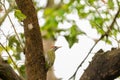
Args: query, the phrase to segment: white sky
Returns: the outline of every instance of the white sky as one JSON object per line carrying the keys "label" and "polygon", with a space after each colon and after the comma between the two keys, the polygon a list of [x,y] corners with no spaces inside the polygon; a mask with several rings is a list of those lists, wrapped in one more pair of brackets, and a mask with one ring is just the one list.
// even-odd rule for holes
{"label": "white sky", "polygon": [[[62,48],[60,48],[60,49],[56,51],[56,59],[54,64],[55,72],[56,76],[60,78],[63,78],[63,80],[66,80],[73,74],[77,67],[87,54],[93,45],[94,43],[94,41],[90,38],[97,39],[100,37],[97,33],[95,29],[92,29],[88,21],[86,20],[79,20],[78,15],[75,13],[73,13],[67,16],[70,19],[75,19],[77,23],[77,25],[80,25],[79,28],[84,31],[86,32],[89,37],[85,36],[80,36],[78,37],[79,39],[78,43],[75,43],[71,49],[69,49],[68,44],[64,37],[62,36],[60,36],[58,37],[56,42],[55,45],[60,46],[62,46]],[[108,45],[102,41],[100,41],[90,55],[87,61],[83,64],[78,73],[77,78],[76,80],[78,80],[80,76],[80,74],[82,74],[84,70],[87,66],[88,65],[88,61],[90,61],[92,56],[93,56],[95,52],[96,52],[100,49],[102,48],[102,49],[106,51],[111,49],[111,47],[117,47],[117,45],[116,41],[113,40],[114,44],[111,46],[112,45]],[[8,21],[8,17],[0,28],[5,32],[7,33],[5,34],[12,34],[10,33],[14,32],[11,26],[11,24],[9,20]],[[14,18],[13,13],[11,13],[10,16],[12,20],[12,21],[16,27],[17,31],[19,32],[23,32],[23,28],[18,24],[17,19]],[[41,12],[38,14],[39,18],[40,25],[44,24],[44,19],[41,18],[42,12]],[[60,24],[60,25],[68,27],[71,25],[69,23],[65,22],[65,24]],[[5,42],[3,37],[0,37],[0,42]],[[120,39],[120,36],[117,38]],[[59,27],[62,28],[61,26]]]}
{"label": "white sky", "polygon": [[[60,36],[59,36],[56,42],[56,45],[60,46],[64,46],[63,47],[56,51],[56,57],[57,57],[54,65],[55,67],[55,72],[56,76],[64,78],[63,80],[66,80],[73,74],[77,67],[87,54],[91,48],[93,46],[94,42],[93,40],[85,36],[79,36],[79,41],[78,43],[74,43],[76,44],[70,49],[69,50],[68,44],[65,39],[64,37]],[[77,79],[75,80],[78,80],[80,76],[83,72],[86,67],[87,67],[88,63],[91,59],[95,52],[96,52],[100,49],[104,49],[102,50],[106,51],[111,49],[111,47],[117,47],[117,43],[114,41],[115,43],[112,45],[114,46],[108,45],[102,41],[100,41],[94,49],[90,55],[88,59],[82,66],[79,70],[81,71],[78,72]],[[83,30],[87,30],[86,31],[89,35],[89,36],[93,38],[97,38],[98,40],[99,35],[97,35],[96,31],[93,29],[89,27],[91,26],[87,26],[85,25],[89,25],[87,21],[84,21],[80,22],[80,23]]]}

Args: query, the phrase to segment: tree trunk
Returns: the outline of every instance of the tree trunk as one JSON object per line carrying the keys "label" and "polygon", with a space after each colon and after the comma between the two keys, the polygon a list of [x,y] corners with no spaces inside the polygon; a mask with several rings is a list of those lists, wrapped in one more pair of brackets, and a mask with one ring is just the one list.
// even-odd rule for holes
{"label": "tree trunk", "polygon": [[88,67],[85,71],[83,75],[82,75],[80,80],[113,80],[119,76],[120,76],[120,49],[113,49],[110,51],[104,52],[101,50],[98,51],[93,58],[92,63],[91,61]]}
{"label": "tree trunk", "polygon": [[43,53],[43,47],[41,35],[39,26],[37,17],[37,13],[36,13],[32,0],[16,0],[17,5],[19,9],[20,9],[22,13],[26,15],[27,18],[23,21],[24,25],[24,32],[26,41],[25,44],[25,54],[26,60],[25,64],[26,68],[26,72],[28,80],[46,80],[46,72],[47,74],[45,67],[45,59]]}

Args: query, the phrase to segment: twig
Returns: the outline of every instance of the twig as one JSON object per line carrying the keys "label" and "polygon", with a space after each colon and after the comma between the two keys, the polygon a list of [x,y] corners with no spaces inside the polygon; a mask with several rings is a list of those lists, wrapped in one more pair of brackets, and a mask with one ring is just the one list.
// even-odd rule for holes
{"label": "twig", "polygon": [[108,29],[105,33],[106,34],[100,35],[102,36],[98,39],[99,40],[95,42],[95,43],[90,50],[87,55],[79,65],[76,70],[74,74],[67,80],[69,80],[73,78],[75,79],[76,74],[79,69],[88,57],[92,51],[99,41],[103,39],[104,37],[109,35],[110,31],[113,29],[114,25],[115,22],[120,12],[120,6],[111,24]]}
{"label": "twig", "polygon": [[114,22],[115,23],[118,16],[120,12],[120,6],[111,24],[110,27],[109,27],[107,32],[105,33],[109,33],[110,31],[111,30],[112,30],[114,26]]}
{"label": "twig", "polygon": [[[102,19],[103,22],[105,20],[103,19],[101,14],[95,6],[93,4],[92,6],[85,0],[86,4],[91,7],[93,7],[96,11],[96,12]],[[105,26],[106,26],[107,26],[106,22],[105,24],[104,22]],[[102,25],[103,26],[104,28],[104,25]]]}
{"label": "twig", "polygon": [[97,40],[88,53],[81,63],[80,63],[75,72],[68,80],[72,79],[73,77],[74,79],[75,80],[75,75],[76,77],[77,72],[82,65],[88,57],[94,48],[101,39],[103,39],[103,36],[101,36],[99,40]]}
{"label": "twig", "polygon": [[117,6],[120,7],[119,2],[120,1],[116,0]]}
{"label": "twig", "polygon": [[[11,23],[15,33],[21,45],[22,49],[24,48],[20,39],[14,25],[12,22],[12,21],[9,15],[5,6],[1,1],[0,4],[4,7],[5,11],[7,14],[6,13],[5,18],[7,15],[10,21],[10,23]],[[16,68],[19,73],[21,78],[24,79],[22,76],[22,75],[19,69],[12,58],[7,49],[0,43],[0,45],[4,48],[2,49],[6,49],[5,50],[9,56],[12,62]],[[3,19],[3,21],[4,21],[4,20]]]}
{"label": "twig", "polygon": [[3,45],[4,44],[0,43],[0,46],[6,51],[12,62],[16,68],[17,70],[20,74],[21,75],[22,75],[19,69],[16,64],[12,58],[12,57],[8,51]]}
{"label": "twig", "polygon": [[[15,8],[15,5],[10,5],[10,7],[5,11],[6,13],[1,17],[0,18],[0,26],[1,26],[7,16],[13,9],[14,6]],[[1,1],[0,3],[2,3]],[[4,3],[5,3],[5,2],[4,1]]]}
{"label": "twig", "polygon": [[3,36],[8,40],[8,38],[5,34],[3,30],[0,28],[0,32],[1,31]]}
{"label": "twig", "polygon": [[[10,14],[7,15],[10,21],[10,23],[11,23],[15,33],[17,38],[18,38],[19,41],[21,45],[22,49],[24,49],[24,46],[23,46],[21,41],[15,28],[14,24],[13,24],[11,19],[9,15]],[[5,8],[5,12],[7,12],[7,10],[5,6],[5,5],[0,2],[3,6]]]}

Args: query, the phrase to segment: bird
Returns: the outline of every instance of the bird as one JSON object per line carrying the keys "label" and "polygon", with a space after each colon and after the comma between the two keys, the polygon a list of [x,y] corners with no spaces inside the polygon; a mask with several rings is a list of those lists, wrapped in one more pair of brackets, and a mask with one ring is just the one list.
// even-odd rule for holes
{"label": "bird", "polygon": [[45,57],[46,65],[47,70],[48,70],[53,66],[55,59],[55,51],[60,48],[62,47],[60,46],[51,46],[50,50],[47,51],[49,52],[47,52]]}

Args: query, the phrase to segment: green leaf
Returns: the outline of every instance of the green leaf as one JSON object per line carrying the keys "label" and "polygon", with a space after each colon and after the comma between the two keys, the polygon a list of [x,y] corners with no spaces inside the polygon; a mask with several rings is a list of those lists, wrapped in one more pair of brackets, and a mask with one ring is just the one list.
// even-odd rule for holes
{"label": "green leaf", "polygon": [[26,78],[25,69],[25,65],[21,65],[20,70],[22,74],[23,77]]}
{"label": "green leaf", "polygon": [[20,54],[20,53],[15,54],[15,53],[11,56],[14,56],[16,60],[20,60],[21,59]]}
{"label": "green leaf", "polygon": [[54,9],[48,8],[47,7],[44,11],[44,16],[47,17],[45,16],[50,16],[54,11]]}
{"label": "green leaf", "polygon": [[8,46],[12,47],[11,48],[15,46],[16,45],[20,45],[19,41],[16,39],[15,35],[9,37],[9,41]]}
{"label": "green leaf", "polygon": [[114,29],[113,31],[113,35],[116,37],[119,32],[117,29]]}
{"label": "green leaf", "polygon": [[80,17],[81,18],[86,18],[88,16],[88,12],[85,12],[85,5],[77,5],[76,8],[78,10],[78,14]]}
{"label": "green leaf", "polygon": [[64,15],[65,11],[62,9],[60,9],[56,11],[56,16],[60,16],[60,17]]}
{"label": "green leaf", "polygon": [[95,17],[95,19],[94,20],[96,24],[103,25],[104,22],[102,18],[100,17]]}
{"label": "green leaf", "polygon": [[69,5],[67,4],[63,4],[61,8],[67,12],[66,10],[68,10]]}
{"label": "green leaf", "polygon": [[72,36],[66,35],[64,36],[68,43],[69,43],[69,47],[71,48],[72,47],[74,43],[78,42],[78,38],[77,40],[76,36],[70,37]]}
{"label": "green leaf", "polygon": [[105,32],[103,28],[103,26],[104,22],[108,19],[104,19],[104,20],[100,17],[95,17],[91,20],[90,21],[90,25],[91,23],[92,27],[96,29],[99,34],[104,34]]}
{"label": "green leaf", "polygon": [[67,35],[65,35],[66,40],[68,41],[70,49],[72,47],[73,45],[73,44],[78,42],[78,40],[77,36],[79,35],[86,34],[84,32],[77,27],[77,25],[73,25],[69,30],[69,34]]}
{"label": "green leaf", "polygon": [[107,19],[102,20],[104,19],[100,17],[95,17],[97,16],[94,17],[93,15],[94,18],[90,20],[90,23],[94,29],[95,28],[98,27],[100,24],[101,28],[103,24]]}
{"label": "green leaf", "polygon": [[108,0],[108,6],[110,9],[114,9],[114,4],[113,0]]}
{"label": "green leaf", "polygon": [[22,21],[27,18],[26,17],[20,10],[15,10],[14,15],[19,21]]}
{"label": "green leaf", "polygon": [[99,27],[95,29],[99,32],[98,33],[102,35],[106,33],[105,32],[102,28],[98,26]]}
{"label": "green leaf", "polygon": [[50,16],[52,17],[48,17],[46,20],[46,21],[45,25],[41,27],[41,30],[47,33],[42,37],[49,39],[47,38],[53,38],[54,40],[55,36],[55,33],[57,33],[57,29],[58,23],[55,18],[54,16]]}
{"label": "green leaf", "polygon": [[0,45],[0,53],[4,50]]}
{"label": "green leaf", "polygon": [[87,0],[89,4],[93,5],[93,4],[95,0]]}
{"label": "green leaf", "polygon": [[104,37],[102,40],[106,42],[107,44],[112,45],[112,41],[108,38],[110,37]]}
{"label": "green leaf", "polygon": [[107,44],[112,45],[112,40],[111,42],[108,38],[106,41],[106,43],[109,43]]}
{"label": "green leaf", "polygon": [[13,51],[14,52],[17,54],[21,53],[23,51],[21,47],[21,42],[20,44],[19,39],[18,41],[15,35],[13,35],[9,37],[9,42],[8,43],[9,49],[10,47]]}

